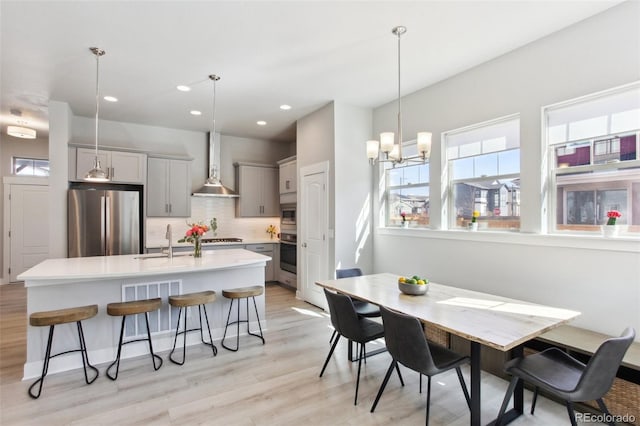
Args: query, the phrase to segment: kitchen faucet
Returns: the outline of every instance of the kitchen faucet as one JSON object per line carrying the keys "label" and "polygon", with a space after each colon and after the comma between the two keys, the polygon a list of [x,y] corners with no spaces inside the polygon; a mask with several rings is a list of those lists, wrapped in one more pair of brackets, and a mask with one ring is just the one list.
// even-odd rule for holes
{"label": "kitchen faucet", "polygon": [[168,242],[168,246],[167,253],[169,258],[173,258],[172,241],[172,231],[171,224],[168,224],[167,227],[165,238],[167,238]]}

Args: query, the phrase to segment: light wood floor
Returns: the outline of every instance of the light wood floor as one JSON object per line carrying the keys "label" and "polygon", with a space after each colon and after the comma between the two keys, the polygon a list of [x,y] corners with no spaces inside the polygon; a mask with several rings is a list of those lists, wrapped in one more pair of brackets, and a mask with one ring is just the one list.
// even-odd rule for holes
{"label": "light wood floor", "polygon": [[[369,411],[390,360],[388,353],[373,356],[363,365],[358,406],[353,405],[357,364],[347,362],[345,342],[340,343],[322,379],[318,374],[329,349],[330,321],[322,310],[295,299],[293,292],[277,285],[268,285],[266,296],[268,328],[264,347],[255,337],[241,336],[239,352],[233,353],[218,346],[218,357],[212,357],[210,349],[202,345],[189,347],[185,366],[178,366],[166,360],[161,369],[154,373],[148,356],[122,362],[118,380],[114,382],[104,376],[105,365],[98,365],[102,375],[91,385],[86,385],[81,370],[47,376],[41,398],[33,401],[27,394],[28,382],[20,381],[25,357],[26,301],[23,285],[0,285],[0,425],[180,425],[203,424],[230,425],[389,425],[422,425],[425,418],[425,395],[418,393],[418,375],[403,368],[406,387],[401,387],[396,375],[392,378],[374,414]],[[469,415],[455,373],[446,373],[433,379],[430,425],[469,425]],[[565,407],[540,397],[535,416],[523,415],[514,425],[569,425]],[[495,417],[508,383],[489,374],[483,374],[482,392],[483,424]],[[532,395],[526,391],[525,402],[528,409]],[[468,381],[468,368],[462,371]]]}

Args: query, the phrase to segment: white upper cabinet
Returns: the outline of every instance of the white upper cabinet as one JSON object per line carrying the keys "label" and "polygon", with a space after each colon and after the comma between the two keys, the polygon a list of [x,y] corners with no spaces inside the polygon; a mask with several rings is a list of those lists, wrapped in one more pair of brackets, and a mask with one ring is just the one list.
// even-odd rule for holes
{"label": "white upper cabinet", "polygon": [[255,164],[237,163],[237,179],[239,190],[239,195],[236,206],[236,215],[240,217],[279,217],[278,181],[278,169],[272,166]]}
{"label": "white upper cabinet", "polygon": [[283,194],[294,193],[297,191],[297,181],[296,160],[280,164],[279,194]]}
{"label": "white upper cabinet", "polygon": [[[102,150],[98,150],[98,157],[102,167],[106,172],[111,182],[118,183],[133,183],[140,184],[144,183],[146,168],[146,155],[142,153]],[[94,168],[95,150],[84,148],[76,148],[76,172],[75,176],[76,180],[82,181],[89,170]]]}
{"label": "white upper cabinet", "polygon": [[190,201],[191,187],[191,165],[190,161],[149,157],[148,162],[148,166],[146,192],[147,202],[147,217],[189,217],[191,213],[191,205]]}

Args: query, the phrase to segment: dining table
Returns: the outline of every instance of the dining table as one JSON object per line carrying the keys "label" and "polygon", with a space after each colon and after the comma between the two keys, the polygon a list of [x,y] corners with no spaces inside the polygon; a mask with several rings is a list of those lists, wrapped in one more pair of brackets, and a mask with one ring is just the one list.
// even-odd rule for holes
{"label": "dining table", "polygon": [[[348,278],[316,281],[316,285],[337,292],[420,319],[425,329],[433,327],[470,341],[470,366],[471,388],[470,425],[477,426],[481,425],[481,347],[486,346],[507,353],[510,358],[523,356],[523,344],[579,316],[580,312],[563,308],[553,307],[433,282],[427,284],[427,292],[423,295],[408,295],[401,292],[398,286],[398,276],[390,273],[379,273]],[[523,386],[521,380],[514,393],[513,406],[503,417],[502,424],[511,422],[523,413]]]}

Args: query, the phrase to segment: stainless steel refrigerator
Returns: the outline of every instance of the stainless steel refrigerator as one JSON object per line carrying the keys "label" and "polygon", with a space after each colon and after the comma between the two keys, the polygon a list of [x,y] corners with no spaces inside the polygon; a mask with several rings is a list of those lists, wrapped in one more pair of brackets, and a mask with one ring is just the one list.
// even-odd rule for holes
{"label": "stainless steel refrigerator", "polygon": [[141,231],[141,189],[123,190],[121,186],[104,189],[98,185],[90,187],[73,188],[68,190],[68,257],[77,257],[133,254],[140,253]]}

